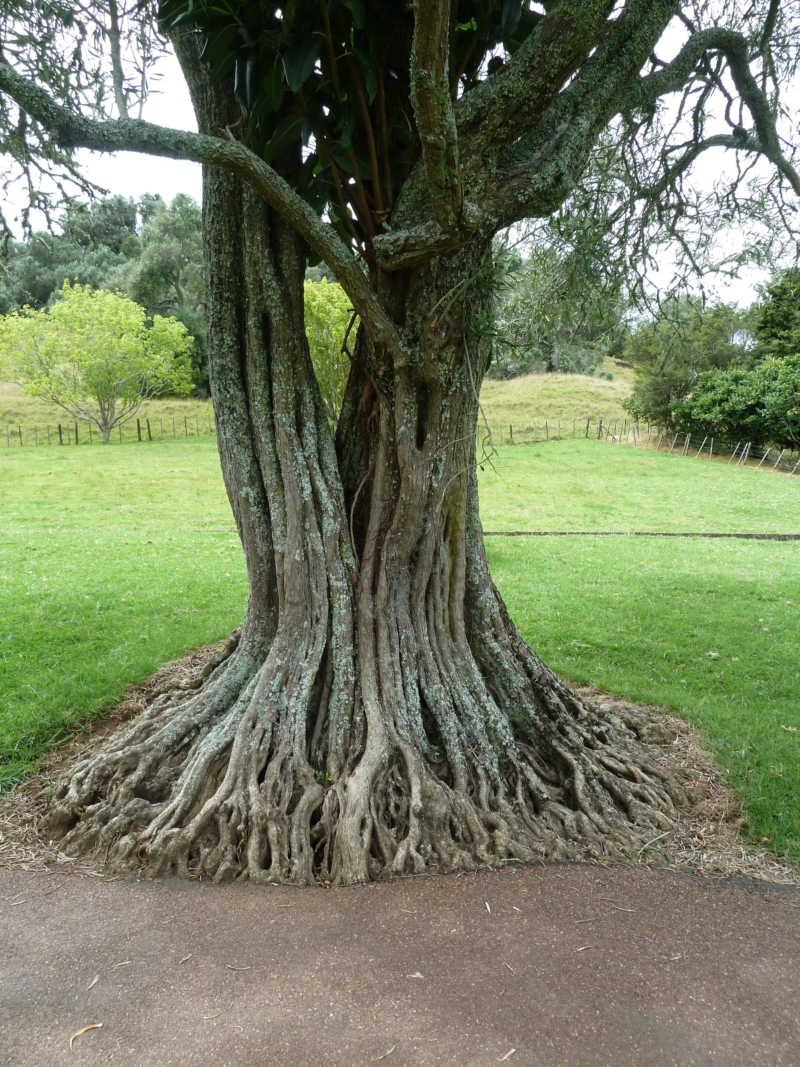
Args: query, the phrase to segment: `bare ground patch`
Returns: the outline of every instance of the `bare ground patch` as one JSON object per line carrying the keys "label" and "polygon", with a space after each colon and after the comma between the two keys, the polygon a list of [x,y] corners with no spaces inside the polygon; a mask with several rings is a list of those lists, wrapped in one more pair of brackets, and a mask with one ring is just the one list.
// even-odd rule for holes
{"label": "bare ground patch", "polygon": [[[658,761],[678,769],[693,792],[695,803],[674,819],[674,827],[655,838],[630,859],[637,865],[720,877],[743,876],[774,883],[800,886],[800,871],[764,848],[756,846],[742,838],[746,816],[739,801],[703,744],[701,735],[685,721],[654,706],[634,704],[592,688],[578,688],[581,698],[614,713],[645,742],[662,748]],[[200,648],[164,667],[127,692],[125,699],[103,718],[93,722],[42,758],[38,772],[24,780],[0,798],[0,866],[32,871],[71,872],[88,876],[105,876],[103,855],[77,860],[64,854],[48,837],[44,829],[51,785],[69,766],[103,744],[116,729],[165,694],[197,688],[222,655],[227,642]]]}

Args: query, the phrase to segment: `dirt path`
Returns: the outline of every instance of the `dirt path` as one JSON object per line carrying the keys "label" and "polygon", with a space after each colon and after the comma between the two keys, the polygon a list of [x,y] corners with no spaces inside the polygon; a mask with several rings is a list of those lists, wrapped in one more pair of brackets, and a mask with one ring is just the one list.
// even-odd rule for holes
{"label": "dirt path", "polygon": [[[732,884],[639,869],[555,866],[421,878],[340,890],[136,882],[8,869],[0,871],[0,1065],[11,1067],[56,1067],[61,1064],[130,1067],[292,1067],[296,1065],[411,1067],[509,1065],[516,1067],[688,1067],[695,1065],[795,1067],[800,1063],[800,889],[754,883]],[[103,1024],[76,1037],[70,1053],[69,1036],[92,1024]]]}

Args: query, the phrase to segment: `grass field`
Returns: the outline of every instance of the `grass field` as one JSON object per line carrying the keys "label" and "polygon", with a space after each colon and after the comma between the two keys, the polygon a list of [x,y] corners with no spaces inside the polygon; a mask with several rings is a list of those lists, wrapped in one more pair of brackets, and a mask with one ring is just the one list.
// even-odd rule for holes
{"label": "grass field", "polygon": [[499,455],[479,473],[484,528],[488,530],[551,530],[773,533],[800,533],[800,478],[747,467],[654,452],[592,440],[578,439],[540,444],[498,448]]}
{"label": "grass field", "polygon": [[[125,687],[194,645],[220,638],[241,620],[246,598],[243,562],[222,486],[213,440],[201,438],[105,449],[19,449],[0,452],[0,691],[0,743],[5,781],[12,781],[56,735],[78,717],[95,715],[118,699]],[[800,544],[725,540],[577,538],[488,538],[489,560],[514,617],[535,648],[565,677],[675,710],[700,727],[747,806],[751,834],[800,862],[799,660]],[[482,515],[487,529],[684,529],[800,532],[800,479],[580,440],[500,450],[495,470],[482,473]]]}

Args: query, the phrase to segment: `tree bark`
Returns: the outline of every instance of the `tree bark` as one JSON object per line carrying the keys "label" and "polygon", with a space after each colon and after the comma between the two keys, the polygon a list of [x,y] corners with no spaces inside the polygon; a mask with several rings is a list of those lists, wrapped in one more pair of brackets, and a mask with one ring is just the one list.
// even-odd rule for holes
{"label": "tree bark", "polygon": [[[502,860],[627,855],[669,825],[669,814],[686,799],[681,784],[622,723],[586,706],[521,640],[488,573],[479,514],[475,456],[479,385],[488,362],[488,343],[480,334],[491,294],[491,248],[477,241],[412,269],[377,276],[378,293],[402,336],[402,348],[377,344],[362,328],[334,448],[303,330],[304,245],[292,229],[234,176],[207,168],[204,177],[204,217],[210,371],[222,470],[246,560],[251,594],[243,624],[196,690],[164,693],[99,751],[84,759],[56,789],[51,827],[64,833],[66,851],[103,850],[111,869],[224,880],[343,884],[431,868],[464,868]],[[229,87],[208,88],[191,40],[180,47],[203,133],[230,126],[236,119]],[[300,162],[289,157],[280,163],[287,173]]]}

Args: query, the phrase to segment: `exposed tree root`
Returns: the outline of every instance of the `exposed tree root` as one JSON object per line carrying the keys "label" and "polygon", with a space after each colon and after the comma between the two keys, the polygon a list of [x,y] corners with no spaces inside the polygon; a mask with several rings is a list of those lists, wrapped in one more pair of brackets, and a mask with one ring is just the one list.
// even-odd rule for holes
{"label": "exposed tree root", "polygon": [[591,709],[549,672],[548,707],[528,713],[540,740],[534,749],[529,730],[508,721],[505,736],[489,746],[479,730],[460,725],[458,738],[445,739],[442,727],[453,728],[449,715],[437,718],[426,708],[422,739],[411,734],[407,721],[383,715],[377,739],[367,740],[363,726],[353,730],[350,751],[337,776],[328,775],[327,746],[308,705],[301,719],[276,700],[273,656],[255,669],[243,650],[235,650],[212,671],[199,689],[176,701],[174,694],[163,694],[100,749],[78,764],[56,789],[49,827],[66,833],[61,848],[71,854],[101,853],[112,870],[151,876],[205,877],[213,880],[337,884],[431,869],[471,868],[508,859],[524,861],[630,857],[656,835],[671,827],[671,815],[688,797],[676,775],[657,761],[660,754],[610,713]]}

